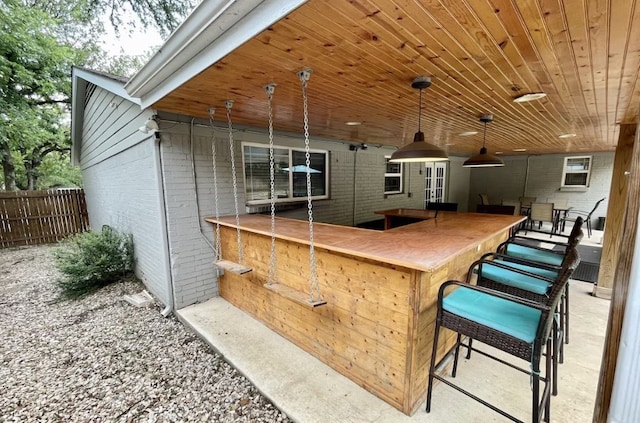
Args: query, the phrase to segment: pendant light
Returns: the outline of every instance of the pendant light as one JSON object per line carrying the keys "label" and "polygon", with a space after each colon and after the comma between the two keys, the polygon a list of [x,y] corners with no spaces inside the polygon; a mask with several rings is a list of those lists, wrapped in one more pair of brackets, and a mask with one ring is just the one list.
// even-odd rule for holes
{"label": "pendant light", "polygon": [[463,163],[463,167],[500,167],[504,166],[504,162],[499,158],[495,156],[488,153],[485,146],[486,140],[486,135],[487,123],[492,122],[493,120],[493,115],[488,114],[480,117],[480,121],[484,123],[483,145],[478,154],[468,159]]}
{"label": "pendant light", "polygon": [[419,102],[418,131],[415,133],[413,142],[397,150],[391,155],[390,162],[416,162],[439,161],[449,160],[446,152],[435,145],[425,142],[424,134],[421,130],[421,118],[422,90],[431,86],[431,79],[428,77],[418,77],[413,80],[411,87],[420,90]]}

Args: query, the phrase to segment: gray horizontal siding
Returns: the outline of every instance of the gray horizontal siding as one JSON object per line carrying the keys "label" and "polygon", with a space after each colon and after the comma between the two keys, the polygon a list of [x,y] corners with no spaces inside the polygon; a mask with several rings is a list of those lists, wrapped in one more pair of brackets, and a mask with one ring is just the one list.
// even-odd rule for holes
{"label": "gray horizontal siding", "polygon": [[84,108],[84,124],[82,130],[82,140],[79,159],[82,168],[87,168],[107,159],[131,147],[150,136],[137,130],[142,126],[152,112],[141,110],[139,106],[99,87],[97,87]]}

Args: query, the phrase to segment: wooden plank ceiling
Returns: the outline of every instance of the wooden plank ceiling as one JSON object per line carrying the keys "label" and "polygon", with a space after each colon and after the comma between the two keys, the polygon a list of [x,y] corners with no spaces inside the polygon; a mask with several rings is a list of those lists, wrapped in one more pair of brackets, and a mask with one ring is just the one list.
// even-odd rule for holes
{"label": "wooden plank ceiling", "polygon": [[[302,95],[296,72],[307,67],[313,70],[309,86],[310,135],[356,142],[401,146],[411,141],[418,126],[418,91],[410,87],[415,76],[431,76],[433,86],[423,91],[422,129],[428,141],[438,145],[453,155],[475,155],[482,144],[482,126],[477,117],[491,112],[496,120],[487,127],[487,146],[490,152],[501,151],[504,155],[604,151],[612,151],[617,143],[620,124],[637,122],[640,100],[640,8],[637,0],[311,0],[155,104],[156,109],[206,118],[210,106],[218,107],[217,119],[224,119],[224,100],[235,100],[232,115],[235,124],[267,127],[267,100],[262,86],[273,81],[278,84],[274,97],[276,130],[302,133]],[[512,100],[521,94],[545,92],[546,98],[528,103],[517,103]],[[574,138],[558,138],[566,133],[576,133]],[[478,131],[477,135],[461,136],[466,131]],[[346,122],[362,122],[352,127]]]}

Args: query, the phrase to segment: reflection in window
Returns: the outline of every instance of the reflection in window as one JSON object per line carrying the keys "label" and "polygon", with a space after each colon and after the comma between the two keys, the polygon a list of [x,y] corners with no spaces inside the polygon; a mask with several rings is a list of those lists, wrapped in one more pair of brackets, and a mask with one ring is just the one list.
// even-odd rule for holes
{"label": "reflection in window", "polygon": [[[274,181],[276,202],[299,201],[307,196],[306,180],[307,170],[305,152],[302,150],[279,146],[274,148]],[[270,199],[270,178],[269,149],[261,144],[255,144],[243,143],[243,154],[246,198],[247,204],[269,203]],[[328,184],[328,152],[315,150],[310,153],[311,194],[313,199],[328,198],[327,188]]]}
{"label": "reflection in window", "polygon": [[[246,197],[248,202],[259,201],[266,201],[270,200],[270,175],[269,152],[268,148],[245,145],[243,150],[244,156],[244,166],[246,186]],[[289,163],[289,151],[286,149],[274,149],[274,185],[276,198],[289,198],[289,179],[288,172],[282,169],[287,167]]]}
{"label": "reflection in window", "polygon": [[402,185],[403,175],[403,168],[402,163],[395,163],[389,162],[390,156],[385,157],[386,164],[384,184],[384,194],[394,194],[401,193],[403,189]]}
{"label": "reflection in window", "polygon": [[[322,196],[326,195],[326,153],[310,153],[310,168],[309,170],[311,182],[311,197]],[[292,150],[293,166],[292,170],[293,186],[293,197],[307,197],[306,179],[307,175],[306,158],[304,151],[298,151]]]}
{"label": "reflection in window", "polygon": [[588,187],[589,183],[592,156],[578,156],[576,157],[565,157],[562,180],[562,187]]}

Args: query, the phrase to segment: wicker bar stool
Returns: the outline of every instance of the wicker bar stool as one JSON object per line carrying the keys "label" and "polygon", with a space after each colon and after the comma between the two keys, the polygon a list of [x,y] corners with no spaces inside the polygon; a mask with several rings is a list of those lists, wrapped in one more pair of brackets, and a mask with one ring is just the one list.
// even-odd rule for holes
{"label": "wicker bar stool", "polygon": [[[561,238],[568,239],[576,236],[578,230],[582,229],[584,221],[581,217],[577,217],[574,221],[574,225],[570,234],[566,235],[559,233],[551,233],[544,231],[533,229],[527,229],[521,228],[517,229],[515,235],[509,239],[517,238],[523,241],[535,239],[536,241],[541,239],[534,236],[529,236],[529,232],[536,234],[538,233],[541,234],[550,235]],[[557,243],[557,241],[544,240],[545,243]]]}
{"label": "wicker bar stool", "polygon": [[[530,375],[532,383],[531,421],[538,423],[543,418],[549,422],[551,389],[550,380],[552,369],[552,343],[550,335],[553,327],[554,314],[569,276],[563,276],[560,283],[553,284],[546,302],[541,303],[479,286],[469,285],[463,282],[451,280],[444,283],[440,288],[438,296],[436,324],[428,382],[426,412],[430,412],[434,378],[479,402],[513,421],[522,421],[460,387],[436,373],[436,357],[439,333],[442,327],[457,332],[457,341],[454,347],[444,356],[443,361],[452,353],[454,354],[452,377],[456,377],[460,347],[465,347]],[[494,347],[530,363],[530,370],[513,365],[462,342],[464,336]],[[544,378],[539,371],[544,349],[546,349]],[[540,382],[544,382],[544,390],[540,393]],[[451,287],[458,288],[449,293]]]}
{"label": "wicker bar stool", "polygon": [[[579,263],[579,255],[576,249],[572,248],[565,256],[561,266],[553,266],[540,263],[534,265],[529,261],[506,256],[496,253],[488,253],[471,265],[467,277],[467,283],[469,283],[473,274],[477,274],[477,285],[541,303],[547,302],[553,284],[563,283],[562,278],[566,278],[567,282],[573,272]],[[557,326],[554,321],[553,352],[553,395],[557,395],[558,389],[557,373],[558,363],[562,363],[564,350],[563,343],[567,310],[562,299],[563,295],[558,306],[559,321]],[[466,358],[470,358],[470,349]]]}
{"label": "wicker bar stool", "polygon": [[[583,220],[579,217],[574,223],[571,234],[561,236],[566,238],[566,242],[561,242],[543,241],[551,244],[555,247],[563,247],[565,251],[558,251],[538,246],[531,245],[531,239],[517,234],[498,246],[497,252],[508,256],[531,261],[533,266],[545,265],[560,266],[568,250],[577,246],[583,238],[584,234],[582,230]],[[561,320],[563,324],[564,342],[569,344],[569,323],[570,319],[569,310],[569,291],[567,288],[563,294],[561,305]]]}

